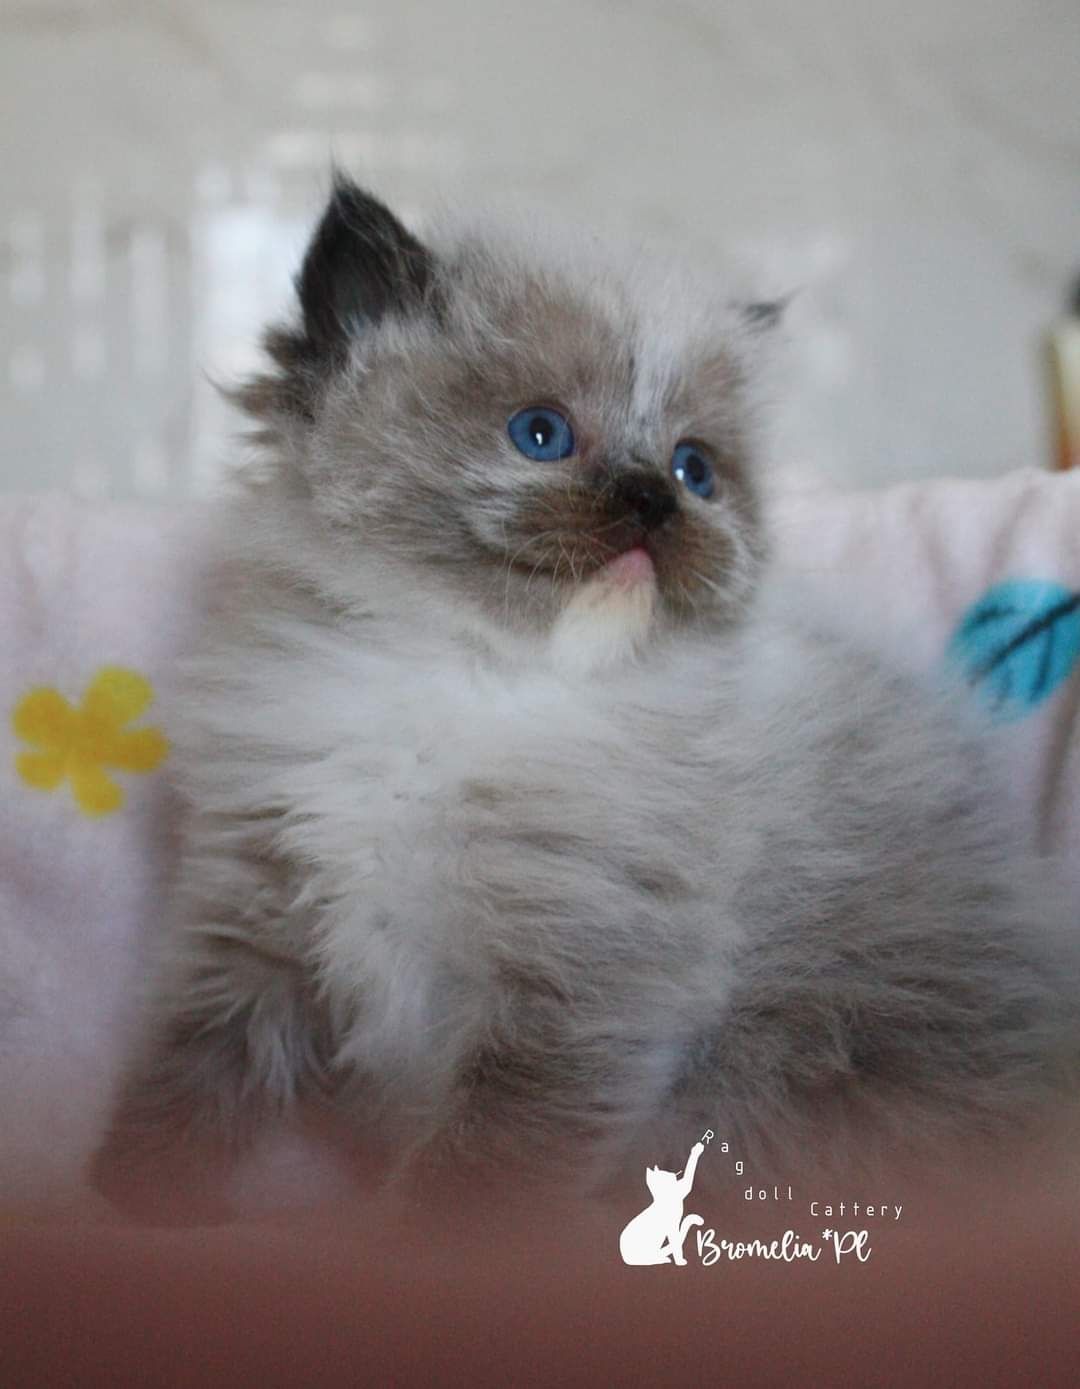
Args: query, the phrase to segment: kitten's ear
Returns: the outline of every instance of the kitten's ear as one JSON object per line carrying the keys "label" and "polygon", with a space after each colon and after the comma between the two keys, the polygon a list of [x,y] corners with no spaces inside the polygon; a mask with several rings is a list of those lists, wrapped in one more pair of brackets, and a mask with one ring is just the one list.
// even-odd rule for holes
{"label": "kitten's ear", "polygon": [[305,338],[311,355],[329,362],[343,357],[351,337],[389,312],[403,312],[422,303],[432,277],[433,257],[384,205],[336,170],[331,196],[305,256],[297,282]]}
{"label": "kitten's ear", "polygon": [[319,396],[329,376],[345,361],[351,340],[389,313],[419,308],[429,300],[435,262],[431,254],[384,205],[335,170],[331,197],[310,243],[296,282],[301,312],[301,323],[271,328],[263,341],[276,370],[256,376],[226,393],[235,404],[263,426],[262,439],[271,440],[284,421],[313,421]]}

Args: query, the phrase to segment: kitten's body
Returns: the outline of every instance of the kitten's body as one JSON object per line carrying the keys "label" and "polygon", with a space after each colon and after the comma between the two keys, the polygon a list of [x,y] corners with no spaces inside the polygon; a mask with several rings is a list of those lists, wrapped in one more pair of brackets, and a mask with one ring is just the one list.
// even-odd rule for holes
{"label": "kitten's body", "polygon": [[[1061,903],[1024,856],[962,713],[816,628],[788,597],[755,584],[760,546],[741,401],[753,331],[715,375],[716,401],[670,349],[639,331],[608,361],[612,296],[565,320],[575,361],[553,367],[541,333],[500,342],[497,310],[481,325],[476,286],[464,309],[418,329],[414,307],[371,328],[376,344],[328,360],[316,310],[305,301],[306,337],[277,341],[284,372],[252,388],[247,403],[269,422],[270,469],[225,518],[221,599],[190,672],[175,748],[190,813],[168,950],[145,1054],[125,1091],[105,1167],[187,1134],[234,1134],[302,1094],[319,1095],[398,1172],[507,1166],[552,1177],[569,1163],[584,1187],[674,1150],[708,1126],[760,1161],[804,1143],[824,1151],[841,1131],[974,1132],[1008,1123],[1046,1100],[1075,1058],[1076,956]],[[689,507],[647,544],[654,580],[606,564],[635,541],[589,550],[623,520],[558,521],[559,552],[531,571],[514,560],[530,543],[520,499],[489,483],[454,418],[447,439],[403,419],[487,388],[499,417],[530,396],[440,359],[436,332],[461,340],[472,323],[480,350],[551,400],[564,370],[606,417],[640,471],[661,410],[684,412],[669,432],[713,439],[731,463],[721,501],[707,515]],[[578,484],[568,472],[562,490],[526,504],[557,511]],[[618,486],[619,465],[604,460],[596,501]],[[509,529],[501,556],[485,569],[479,551]]]}
{"label": "kitten's body", "polygon": [[687,1261],[683,1252],[684,1240],[692,1227],[703,1225],[703,1217],[694,1213],[683,1215],[685,1199],[691,1191],[698,1162],[705,1148],[699,1141],[692,1150],[682,1175],[653,1167],[646,1169],[646,1184],[653,1199],[649,1206],[627,1223],[620,1236],[620,1252],[624,1262],[631,1265],[655,1265],[671,1261],[677,1265],[685,1265]]}

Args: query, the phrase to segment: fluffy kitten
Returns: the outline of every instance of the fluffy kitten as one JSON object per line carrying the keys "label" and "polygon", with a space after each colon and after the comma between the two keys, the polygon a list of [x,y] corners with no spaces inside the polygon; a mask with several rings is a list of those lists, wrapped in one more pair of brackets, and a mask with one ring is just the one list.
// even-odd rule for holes
{"label": "fluffy kitten", "polygon": [[98,1176],[126,1180],[187,1142],[225,1155],[267,1117],[308,1098],[322,1101],[398,1174],[464,1172],[495,1166],[550,1176],[567,1164],[582,1188],[681,1151],[707,1126],[759,1165],[799,1144],[823,1150],[844,1132],[984,1133],[1032,1112],[1072,1073],[1078,972],[1069,916],[1016,845],[964,714],[849,647],[764,584],[754,389],[772,313],[588,248],[556,253],[523,237],[482,231],[420,243],[375,199],[339,180],[298,277],[300,317],[266,339],[275,367],[238,394],[260,426],[262,461],[221,523],[221,577],[174,736],[188,816],[168,944],[139,1062],[126,1080]]}

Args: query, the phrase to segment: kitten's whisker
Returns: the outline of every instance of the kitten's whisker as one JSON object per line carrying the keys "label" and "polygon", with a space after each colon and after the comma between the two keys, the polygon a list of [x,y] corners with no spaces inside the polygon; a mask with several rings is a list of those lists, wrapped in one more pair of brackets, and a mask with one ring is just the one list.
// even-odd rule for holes
{"label": "kitten's whisker", "polygon": [[572,550],[567,550],[564,545],[561,538],[559,542],[560,554],[560,563],[565,556],[571,579],[576,583],[579,577],[575,568]]}
{"label": "kitten's whisker", "polygon": [[695,569],[691,569],[689,574],[706,588],[715,593],[720,594],[723,592],[722,586],[701,573]]}
{"label": "kitten's whisker", "polygon": [[[543,556],[534,566],[527,579],[525,592],[527,597],[531,588],[533,582],[537,574],[541,569],[544,563]],[[558,565],[556,561],[556,565],[552,575],[553,579],[557,573]]]}
{"label": "kitten's whisker", "polygon": [[552,531],[541,532],[526,539],[508,560],[508,567],[512,569],[517,564],[519,556],[523,554],[529,547],[539,542],[550,540],[553,536],[557,539],[560,535],[560,531],[550,530]]}
{"label": "kitten's whisker", "polygon": [[[523,544],[516,550],[507,563],[504,587],[504,618],[509,622],[510,606],[510,581],[518,562],[519,557],[533,544],[547,539],[552,535],[558,533],[548,531],[527,538]],[[526,596],[536,571],[534,566],[526,585]]]}

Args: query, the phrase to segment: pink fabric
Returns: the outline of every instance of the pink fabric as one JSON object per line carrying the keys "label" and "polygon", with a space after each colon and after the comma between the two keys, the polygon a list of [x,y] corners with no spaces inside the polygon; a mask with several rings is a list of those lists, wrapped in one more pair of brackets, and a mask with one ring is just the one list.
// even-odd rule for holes
{"label": "pink fabric", "polygon": [[[114,772],[125,799],[114,812],[88,817],[65,781],[50,791],[27,785],[16,760],[29,746],[13,725],[13,714],[30,690],[48,686],[75,707],[102,668],[124,668],[151,682],[157,697],[130,726],[168,728],[168,687],[176,657],[192,625],[202,567],[199,540],[204,515],[197,507],[169,513],[43,497],[0,504],[0,811],[0,1199],[4,1204],[60,1199],[73,1192],[105,1122],[110,1089],[124,1053],[142,953],[159,920],[159,875],[168,858],[167,762],[150,772]],[[1023,471],[990,483],[943,481],[865,495],[789,491],[775,523],[779,560],[850,628],[914,667],[935,669],[964,610],[994,582],[1011,577],[1050,578],[1080,590],[1080,476]],[[1029,716],[999,729],[1014,784],[1043,843],[1068,852],[1080,842],[1080,749],[1076,733],[1080,680],[1075,674]],[[296,1182],[309,1189],[336,1181],[332,1167],[316,1167],[317,1156],[287,1140],[243,1180],[257,1204]]]}
{"label": "pink fabric", "polygon": [[[948,643],[966,611],[993,585],[1008,579],[1052,580],[1080,592],[1080,472],[1056,473],[1020,469],[992,482],[951,480],[905,485],[875,493],[788,492],[775,522],[777,550],[783,567],[807,585],[845,628],[914,670],[932,672],[940,668]],[[1077,734],[1080,675],[1076,672],[1028,716],[997,727],[1011,788],[1029,816],[1040,847],[1062,853],[1070,864],[1080,843],[1080,741]],[[1080,861],[1073,872],[1080,899]]]}
{"label": "pink fabric", "polygon": [[[126,798],[117,812],[91,819],[78,809],[67,781],[51,793],[29,787],[17,772],[17,757],[32,747],[16,735],[11,716],[32,688],[51,687],[76,706],[94,675],[105,666],[134,670],[159,689],[168,676],[194,610],[198,563],[197,517],[115,506],[90,508],[68,499],[43,497],[0,504],[0,835],[0,1197],[7,1201],[46,1199],[70,1189],[101,1130],[138,974],[139,948],[157,919],[157,877],[167,854],[168,799],[162,774],[116,776]],[[136,725],[159,725],[157,699]]]}

